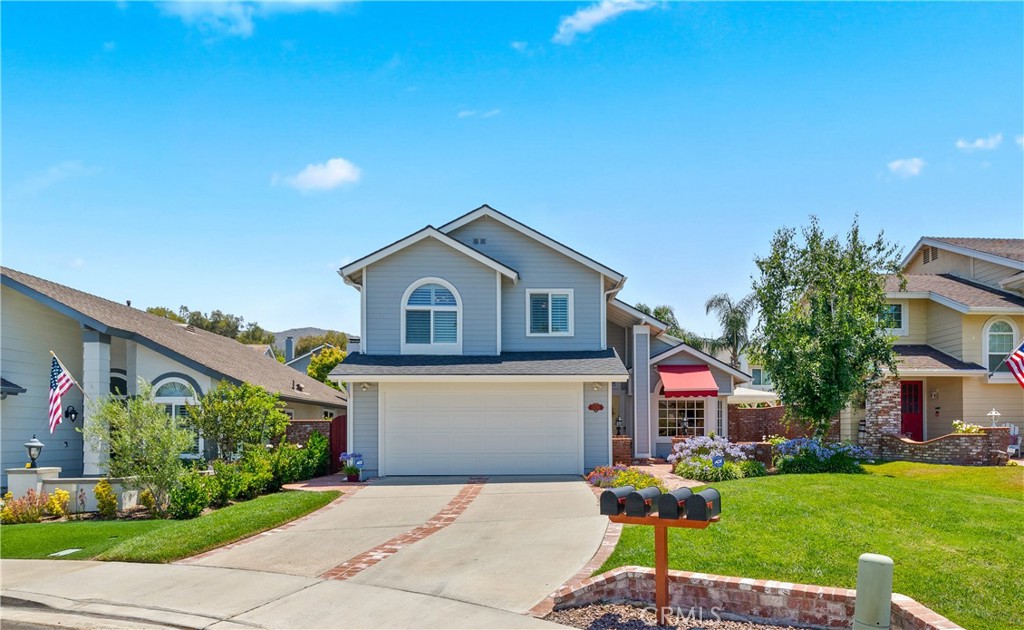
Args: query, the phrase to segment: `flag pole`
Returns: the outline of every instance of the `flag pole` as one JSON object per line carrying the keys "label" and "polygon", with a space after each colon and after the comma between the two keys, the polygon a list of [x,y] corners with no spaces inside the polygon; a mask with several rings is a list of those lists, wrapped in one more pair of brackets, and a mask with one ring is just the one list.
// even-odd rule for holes
{"label": "flag pole", "polygon": [[51,355],[58,363],[67,375],[70,380],[79,388],[83,395],[86,400],[90,400],[88,396],[85,392],[84,389],[72,375],[71,373],[52,350],[48,351]]}

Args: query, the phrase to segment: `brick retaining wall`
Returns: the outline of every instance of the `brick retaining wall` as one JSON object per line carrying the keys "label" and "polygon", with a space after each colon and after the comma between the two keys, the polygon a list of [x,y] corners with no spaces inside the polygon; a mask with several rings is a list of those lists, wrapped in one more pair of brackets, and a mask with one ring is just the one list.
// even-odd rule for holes
{"label": "brick retaining wall", "polygon": [[330,437],[331,419],[312,419],[310,420],[291,420],[288,425],[286,433],[286,440],[291,443],[305,445],[310,437],[314,432],[319,433],[330,441]]}
{"label": "brick retaining wall", "polygon": [[[712,608],[728,617],[763,622],[780,622],[826,628],[850,628],[853,619],[855,595],[854,590],[677,571],[669,571],[669,607],[703,611],[703,619],[714,618]],[[654,590],[654,569],[638,567],[622,567],[562,588],[553,595],[554,609],[560,609],[581,606],[598,602],[636,602],[653,603]],[[893,594],[891,628],[895,630],[962,630],[961,627],[906,596]]]}
{"label": "brick retaining wall", "polygon": [[[813,436],[813,429],[799,422],[787,423],[783,421],[786,410],[785,406],[764,407],[741,407],[737,405],[728,405],[728,436],[731,441],[740,442],[761,442],[766,436],[779,435],[787,438],[808,437]],[[837,418],[832,423],[828,438],[834,441],[839,439],[839,423]]]}
{"label": "brick retaining wall", "polygon": [[1005,463],[1005,455],[1010,436],[1008,427],[985,427],[980,434],[949,434],[923,442],[919,442],[891,434],[881,436],[880,458],[926,463],[977,466],[994,465]]}

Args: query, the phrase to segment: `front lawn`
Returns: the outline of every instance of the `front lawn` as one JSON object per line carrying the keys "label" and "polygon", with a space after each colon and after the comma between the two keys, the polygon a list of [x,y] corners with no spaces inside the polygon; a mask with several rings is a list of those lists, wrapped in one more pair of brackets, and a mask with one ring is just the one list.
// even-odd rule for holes
{"label": "front lawn", "polygon": [[[858,555],[867,552],[881,553],[895,559],[894,590],[914,598],[966,628],[979,629],[1024,628],[1024,526],[1023,468],[967,468],[898,462],[869,467],[868,475],[781,475],[712,484],[722,492],[722,521],[704,530],[670,529],[670,565],[673,569],[848,588],[855,588]],[[653,535],[648,527],[626,527],[614,552],[599,572],[626,565],[653,566]]]}
{"label": "front lawn", "polygon": [[17,525],[4,525],[0,537],[0,555],[4,558],[44,558],[54,552],[77,547],[83,551],[62,558],[164,563],[201,553],[276,527],[323,507],[341,494],[335,491],[325,492],[292,491],[265,495],[252,500],[226,507],[195,519],[180,521],[159,520],[141,521],[95,521]]}

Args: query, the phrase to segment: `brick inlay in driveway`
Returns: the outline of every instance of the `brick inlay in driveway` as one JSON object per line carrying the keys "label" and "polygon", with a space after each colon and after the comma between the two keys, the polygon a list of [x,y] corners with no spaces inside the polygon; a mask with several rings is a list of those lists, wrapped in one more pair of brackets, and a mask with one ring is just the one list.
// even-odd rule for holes
{"label": "brick inlay in driveway", "polygon": [[488,477],[470,477],[467,483],[453,499],[440,511],[425,523],[405,533],[399,535],[369,550],[354,557],[322,574],[322,578],[343,581],[355,576],[398,552],[402,549],[417,542],[450,525],[460,516],[479,494]]}

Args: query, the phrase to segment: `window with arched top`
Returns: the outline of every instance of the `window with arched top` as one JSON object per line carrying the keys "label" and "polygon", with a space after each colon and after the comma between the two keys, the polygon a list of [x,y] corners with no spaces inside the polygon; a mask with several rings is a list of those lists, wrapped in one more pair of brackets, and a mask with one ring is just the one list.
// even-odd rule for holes
{"label": "window with arched top", "polygon": [[460,354],[462,349],[462,303],[458,292],[453,285],[440,278],[422,278],[408,287],[402,298],[401,329],[401,353],[406,354]]}
{"label": "window with arched top", "polygon": [[[182,426],[188,426],[189,405],[195,405],[197,401],[197,393],[192,385],[180,379],[173,378],[161,382],[155,387],[154,398],[156,403],[163,405],[165,412]],[[182,458],[195,459],[202,457],[204,442],[199,434],[195,432],[192,447],[182,454]]]}
{"label": "window with arched top", "polygon": [[1014,348],[1014,342],[1017,338],[1016,326],[1010,321],[1005,319],[995,319],[987,324],[983,338],[983,352],[988,372],[1009,373],[1009,369],[1004,360]]}

